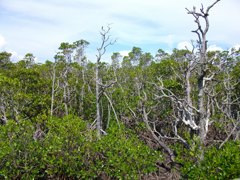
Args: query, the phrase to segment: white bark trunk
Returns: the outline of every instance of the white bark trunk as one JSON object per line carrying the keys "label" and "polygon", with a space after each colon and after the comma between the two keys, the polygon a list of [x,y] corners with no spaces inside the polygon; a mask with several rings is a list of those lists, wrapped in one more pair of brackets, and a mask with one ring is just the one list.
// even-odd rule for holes
{"label": "white bark trunk", "polygon": [[50,112],[51,118],[53,115],[54,104],[55,92],[55,87],[56,73],[56,68],[55,70],[56,65],[54,63],[53,69],[52,84],[51,100],[51,107]]}
{"label": "white bark trunk", "polygon": [[102,124],[100,109],[100,89],[99,80],[100,82],[99,75],[99,64],[100,58],[97,62],[96,67],[96,125],[97,131],[97,135],[100,139],[101,134]]}

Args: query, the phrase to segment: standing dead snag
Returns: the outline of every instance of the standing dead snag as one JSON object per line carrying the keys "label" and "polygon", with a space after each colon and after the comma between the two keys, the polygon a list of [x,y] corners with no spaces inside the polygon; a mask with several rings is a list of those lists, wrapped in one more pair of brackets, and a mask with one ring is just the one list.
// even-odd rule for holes
{"label": "standing dead snag", "polygon": [[[192,10],[190,10],[186,8],[187,12],[192,15],[195,19],[195,23],[197,24],[197,30],[191,31],[197,34],[198,38],[197,43],[199,47],[198,46],[199,54],[199,64],[198,85],[198,115],[196,120],[199,125],[199,133],[200,139],[202,144],[204,144],[208,130],[210,114],[207,108],[208,108],[209,101],[207,97],[206,96],[207,89],[206,85],[206,81],[207,81],[211,80],[214,75],[212,74],[209,75],[207,72],[208,70],[208,65],[210,62],[208,58],[207,57],[207,40],[206,36],[209,29],[209,20],[208,18],[210,9],[216,4],[221,0],[216,0],[212,5],[208,6],[206,10],[204,10],[203,4],[200,10],[200,12],[197,12],[195,7],[194,6]],[[200,19],[203,19],[205,23],[205,27],[201,25]],[[211,77],[210,79],[208,78]]]}
{"label": "standing dead snag", "polygon": [[110,85],[104,85],[103,86],[101,77],[99,75],[99,68],[101,61],[102,57],[106,52],[108,46],[113,45],[115,41],[111,41],[109,33],[111,29],[108,25],[107,28],[102,27],[100,33],[102,39],[101,46],[97,49],[98,53],[96,56],[97,57],[96,68],[96,112],[96,122],[97,134],[100,139],[101,134],[104,133],[102,125],[101,113],[100,104],[100,100],[103,93],[103,92],[102,88],[106,88],[110,86],[114,83],[110,83]]}
{"label": "standing dead snag", "polygon": [[[181,142],[188,149],[191,145],[185,140],[181,131],[178,131],[179,126],[185,126],[189,128],[192,133],[197,133],[201,142],[201,148],[205,143],[206,137],[208,130],[210,118],[212,113],[210,108],[212,104],[212,101],[209,95],[214,87],[212,80],[216,76],[217,72],[210,71],[212,65],[213,59],[207,56],[207,40],[206,36],[209,28],[209,22],[208,18],[210,9],[221,0],[217,0],[204,11],[203,5],[198,13],[195,7],[191,11],[187,9],[188,13],[192,15],[195,19],[195,23],[197,24],[197,30],[193,31],[198,37],[197,43],[198,51],[196,54],[194,47],[192,51],[187,50],[182,60],[183,69],[175,69],[172,67],[174,77],[180,80],[185,93],[179,94],[170,88],[166,87],[163,77],[158,77],[158,82],[150,83],[155,90],[153,95],[157,101],[166,100],[166,99],[170,102],[172,110],[171,116],[169,118],[173,121],[171,125],[171,131],[169,132],[164,131],[163,128],[157,125],[158,121],[150,121],[150,116],[151,108],[148,113],[143,105],[144,121],[150,131],[152,132],[156,139],[167,139]],[[174,156],[169,148],[162,146],[168,153],[173,161]],[[201,153],[199,158],[203,158],[203,153]],[[205,26],[201,24],[203,18]],[[197,83],[191,82],[195,79]],[[197,96],[193,95],[197,92]],[[179,75],[178,71],[182,72]],[[154,108],[152,108],[153,112]]]}

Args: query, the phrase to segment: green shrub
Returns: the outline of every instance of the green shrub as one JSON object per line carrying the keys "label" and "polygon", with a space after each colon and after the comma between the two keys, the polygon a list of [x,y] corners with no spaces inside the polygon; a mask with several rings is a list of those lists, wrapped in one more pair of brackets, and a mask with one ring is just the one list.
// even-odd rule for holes
{"label": "green shrub", "polygon": [[229,142],[225,144],[222,148],[223,149],[218,149],[217,147],[213,147],[209,148],[205,151],[204,158],[204,160],[198,163],[195,163],[195,162],[191,160],[187,161],[184,163],[184,167],[182,169],[183,177],[189,179],[229,179],[240,178],[240,143],[239,141],[237,142]]}
{"label": "green shrub", "polygon": [[155,166],[156,160],[161,159],[161,155],[157,152],[152,150],[141,142],[137,137],[132,131],[128,130],[122,126],[120,130],[117,125],[110,127],[107,136],[104,136],[101,140],[96,143],[95,150],[99,155],[98,160],[99,165],[104,173],[111,177],[117,178],[132,179],[139,179],[142,174],[144,174],[155,171]]}
{"label": "green shrub", "polygon": [[41,178],[68,179],[90,179],[105,176],[116,178],[133,179],[137,179],[143,174],[155,171],[155,162],[161,157],[159,153],[152,150],[141,142],[131,131],[122,126],[120,130],[116,124],[108,129],[108,134],[99,140],[96,136],[96,132],[87,128],[86,122],[78,118],[72,116],[68,116],[63,118],[51,118],[47,120],[45,126],[46,134],[44,139],[36,141],[32,138],[35,131],[35,126],[30,121],[22,121],[18,124],[10,120],[6,126],[0,126],[0,144],[1,148],[0,155],[0,175],[8,179],[37,179]]}
{"label": "green shrub", "polygon": [[0,148],[1,146],[0,155],[0,175],[7,178],[18,179],[18,178],[31,179],[37,175],[41,170],[42,168],[41,155],[43,151],[42,147],[38,142],[33,140],[34,127],[31,122],[27,121],[23,121],[18,124],[12,121],[9,121],[6,126],[0,126]]}
{"label": "green shrub", "polygon": [[45,164],[45,173],[49,176],[54,178],[67,177],[84,177],[90,174],[92,175],[93,173],[89,167],[88,169],[89,158],[89,154],[92,150],[92,140],[96,139],[92,131],[87,130],[87,126],[85,122],[78,118],[72,116],[68,116],[61,119],[59,118],[54,118],[50,119],[47,123],[48,132],[45,141],[44,139],[44,144],[45,150],[43,154],[43,164]]}

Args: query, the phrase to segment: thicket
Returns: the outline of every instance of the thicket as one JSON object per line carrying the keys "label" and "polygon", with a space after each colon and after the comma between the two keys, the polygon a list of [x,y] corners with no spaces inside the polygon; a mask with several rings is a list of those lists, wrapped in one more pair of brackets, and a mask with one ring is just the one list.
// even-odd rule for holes
{"label": "thicket", "polygon": [[68,178],[73,179],[88,179],[105,177],[133,179],[138,179],[143,175],[156,170],[155,162],[162,159],[162,155],[158,152],[151,149],[140,141],[133,132],[122,125],[120,129],[115,124],[109,128],[108,135],[103,137],[99,140],[96,136],[96,132],[87,128],[87,123],[79,118],[71,116],[67,116],[63,118],[51,118],[46,121],[44,136],[38,140],[34,140],[33,135],[35,130],[33,123],[26,121],[22,121],[18,123],[11,121],[5,126],[1,126],[0,141],[1,148],[0,157],[0,172],[1,178],[12,179],[45,179],[50,178],[59,179],[64,179]]}
{"label": "thicket", "polygon": [[[204,151],[204,160],[200,162],[200,142],[197,136],[192,134],[183,124],[178,125],[178,134],[188,142],[184,143],[175,138],[172,129],[173,115],[172,103],[166,97],[160,101],[154,98],[154,94],[158,91],[151,83],[159,81],[155,77],[161,77],[165,87],[178,94],[183,94],[183,87],[180,80],[174,73],[184,67],[186,62],[177,60],[185,50],[175,50],[173,54],[158,62],[153,58],[148,66],[139,66],[118,67],[115,71],[113,65],[102,63],[101,70],[103,78],[106,82],[117,74],[118,81],[106,91],[111,99],[112,106],[106,97],[101,98],[102,114],[105,134],[99,140],[96,135],[94,119],[95,115],[94,74],[94,64],[90,63],[83,67],[75,63],[68,64],[71,68],[68,78],[70,93],[68,103],[70,115],[66,116],[64,109],[63,91],[61,85],[62,78],[60,74],[67,64],[63,62],[39,64],[32,64],[29,68],[24,60],[14,64],[10,62],[2,67],[0,82],[1,86],[1,102],[5,109],[6,123],[0,126],[0,171],[1,177],[16,179],[21,178],[29,179],[34,178],[97,178],[110,177],[115,178],[138,179],[156,174],[160,177],[163,172],[159,168],[159,163],[167,163],[165,170],[171,172],[175,169],[184,177],[191,179],[199,178],[224,179],[239,177],[239,128],[237,119],[227,119],[215,106],[215,113],[211,117],[213,122],[210,127]],[[143,105],[148,108],[152,108],[149,117],[150,126],[157,130],[155,134],[160,133],[163,142],[172,149],[176,157],[175,162],[169,166],[165,150],[160,146],[147,127],[143,115]],[[234,87],[231,92],[233,97],[239,97],[239,59],[230,59],[234,66],[228,66]],[[57,91],[55,95],[54,110],[51,117],[51,102],[53,67],[55,67],[58,78]],[[218,94],[218,98],[222,99],[220,94],[224,95],[224,84],[222,80],[227,72],[222,70],[218,76],[219,80],[216,86]],[[149,98],[143,103],[143,94],[139,92],[139,88],[137,84],[142,79],[145,83],[145,92]],[[237,115],[239,108],[239,104],[237,100],[231,107],[231,112]],[[233,142],[226,143],[220,149],[219,147],[226,139]],[[82,78],[83,69],[85,74],[85,85]],[[85,97],[80,97],[83,90]],[[112,108],[114,108],[118,121],[117,120]],[[40,132],[41,136],[35,137]],[[194,78],[191,83],[195,83]]]}
{"label": "thicket", "polygon": [[106,48],[111,45],[109,32],[110,28],[101,30],[102,41],[102,47],[98,48],[97,62],[93,63],[85,56],[84,52],[89,43],[85,40],[81,40],[71,43],[62,42],[53,62],[47,61],[41,64],[35,64],[33,54],[29,53],[21,60],[16,63],[10,61],[11,54],[7,52],[0,52],[0,168],[0,178],[11,179],[90,179],[97,178],[127,179],[176,178],[190,179],[228,179],[240,177],[239,151],[240,119],[240,49],[232,49],[228,51],[207,51],[207,42],[205,37],[209,27],[200,26],[199,17],[208,22],[208,12],[219,0],[206,9],[202,8],[198,14],[195,9],[191,10],[187,9],[189,14],[193,15],[198,26],[197,34],[199,38],[193,49],[174,49],[170,55],[161,49],[154,55],[148,52],[144,52],[138,47],[133,47],[127,56],[123,57],[117,52],[111,56],[112,63],[102,62]]}

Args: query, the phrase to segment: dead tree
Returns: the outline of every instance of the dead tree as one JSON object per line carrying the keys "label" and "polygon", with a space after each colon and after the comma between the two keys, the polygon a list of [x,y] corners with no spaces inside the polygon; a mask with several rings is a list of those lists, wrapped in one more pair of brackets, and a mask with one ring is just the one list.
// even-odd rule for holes
{"label": "dead tree", "polygon": [[[164,139],[177,140],[184,144],[187,148],[189,145],[185,139],[179,135],[178,130],[179,124],[183,124],[191,129],[191,131],[197,134],[199,138],[202,146],[203,144],[204,146],[210,122],[211,113],[210,109],[211,103],[211,99],[209,95],[208,95],[212,88],[211,82],[217,73],[209,70],[210,65],[215,57],[209,58],[207,55],[207,34],[209,27],[209,22],[208,18],[210,9],[217,3],[221,0],[216,0],[212,5],[208,6],[206,11],[202,5],[199,13],[194,6],[192,11],[187,9],[188,14],[190,14],[195,18],[195,22],[197,25],[197,29],[193,32],[197,34],[198,38],[197,42],[197,46],[198,52],[196,53],[194,47],[183,59],[185,65],[182,73],[177,72],[173,69],[176,78],[181,79],[185,93],[182,95],[178,95],[174,93],[170,88],[165,87],[163,77],[159,77],[157,83],[150,83],[158,93],[154,94],[156,100],[161,101],[162,99],[166,99],[170,100],[173,109],[172,118],[173,119],[171,136],[162,133],[156,128],[156,124],[148,120],[148,116],[151,110],[147,113],[145,108],[143,111],[144,119],[145,123],[151,132],[152,132],[156,139]],[[191,83],[191,78],[197,78],[197,85]],[[172,154],[170,149],[165,147],[170,157],[174,157]],[[193,89],[197,91],[197,97],[193,97]],[[203,158],[203,153],[201,153],[199,158]],[[204,20],[205,26],[202,25],[202,19]]]}
{"label": "dead tree", "polygon": [[[142,97],[140,102],[142,110],[143,121],[145,124],[147,128],[147,129],[151,134],[154,139],[159,145],[161,147],[166,151],[170,158],[170,160],[174,162],[175,160],[175,156],[173,152],[161,139],[165,138],[156,130],[156,128],[155,123],[150,121],[148,116],[151,112],[151,110],[147,111],[145,104],[147,101],[147,96],[145,92],[143,90],[143,97]],[[139,90],[139,94],[140,96],[140,92]]]}
{"label": "dead tree", "polygon": [[101,134],[105,133],[103,129],[103,127],[101,115],[100,101],[103,94],[104,90],[105,89],[111,86],[111,85],[116,82],[111,82],[111,83],[107,85],[103,85],[102,83],[102,79],[99,74],[99,68],[101,61],[102,57],[106,52],[108,46],[113,45],[115,41],[111,41],[109,33],[111,29],[109,26],[105,29],[103,26],[101,29],[100,36],[101,34],[102,41],[100,47],[97,49],[98,53],[96,56],[97,58],[95,75],[96,77],[96,122],[97,134],[100,139]]}
{"label": "dead tree", "polygon": [[[197,12],[195,7],[194,6],[192,10],[186,9],[188,13],[189,14],[193,16],[197,25],[197,29],[193,31],[192,32],[196,33],[198,37],[197,44],[198,44],[199,56],[199,60],[198,64],[199,68],[198,79],[198,96],[197,111],[196,122],[199,126],[199,134],[200,140],[202,144],[205,144],[205,141],[208,130],[210,114],[209,109],[209,100],[206,95],[206,91],[208,91],[208,89],[206,85],[207,81],[211,81],[215,74],[208,74],[208,64],[211,63],[211,60],[207,58],[207,33],[209,29],[209,20],[208,18],[210,9],[221,0],[216,0],[212,5],[208,6],[206,10],[204,9],[203,4],[199,12]],[[205,28],[201,23],[200,19],[203,19],[205,23]],[[187,103],[190,104],[190,102]]]}

